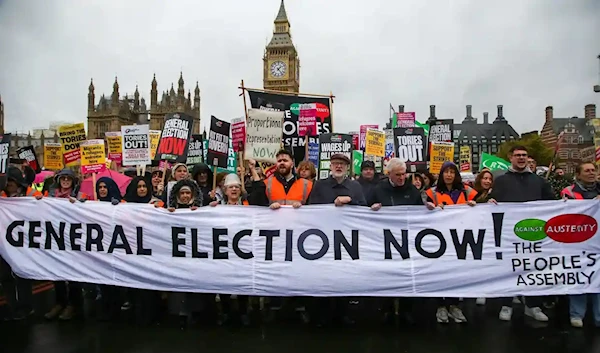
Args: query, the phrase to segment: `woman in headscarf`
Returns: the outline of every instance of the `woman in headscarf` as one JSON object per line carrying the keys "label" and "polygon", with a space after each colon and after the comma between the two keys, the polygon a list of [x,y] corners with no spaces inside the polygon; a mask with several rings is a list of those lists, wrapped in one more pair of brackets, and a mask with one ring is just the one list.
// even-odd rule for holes
{"label": "woman in headscarf", "polygon": [[[430,209],[437,207],[443,208],[450,205],[467,204],[474,207],[476,203],[474,200],[477,195],[477,191],[463,184],[461,176],[457,166],[452,162],[448,161],[443,163],[436,185],[426,191],[428,207]],[[436,316],[438,323],[448,323],[450,317],[457,323],[462,323],[467,321],[462,311],[458,306],[459,302],[459,298],[439,298]]]}
{"label": "woman in headscarf", "polygon": [[[141,324],[147,325],[158,321],[159,317],[159,309],[161,305],[161,296],[159,291],[146,290],[142,289],[130,289],[127,291],[131,294],[136,320]],[[157,200],[152,194],[152,187],[154,182],[153,178],[149,178],[145,176],[136,176],[131,181],[127,188],[124,198],[125,202],[129,203],[150,204]]]}
{"label": "woman in headscarf", "polygon": [[[0,257],[0,282],[7,298],[9,313],[8,320],[21,320],[26,318],[34,313],[32,305],[32,285],[31,280],[25,279],[18,276],[14,273],[8,263]],[[38,199],[41,193],[30,187],[19,168],[12,166],[8,166],[6,174],[7,180],[6,184],[0,194],[1,197],[19,197],[36,196]]]}
{"label": "woman in headscarf", "polygon": [[[218,201],[211,201],[210,206],[214,207],[220,205],[240,205],[247,206],[249,205],[248,201],[244,199],[241,188],[241,179],[235,174],[228,174],[223,183],[224,196],[222,200]],[[232,296],[228,294],[219,294],[221,305],[218,322],[219,325],[225,324],[232,315],[233,314],[231,302]],[[237,296],[240,319],[244,326],[248,326],[250,323],[248,312],[249,312],[249,296]]]}
{"label": "woman in headscarf", "polygon": [[[189,179],[183,179],[176,182],[171,191],[169,196],[169,200],[167,206],[169,212],[174,212],[181,209],[189,209],[193,211],[202,206],[202,194],[196,182]],[[206,296],[201,294],[174,292],[168,294],[168,300],[169,312],[179,316],[181,327],[185,328],[192,319],[192,314],[201,310],[203,301]]]}
{"label": "woman in headscarf", "polygon": [[162,181],[158,184],[157,189],[158,197],[160,200],[160,202],[155,202],[155,207],[167,207],[171,194],[172,190],[174,186],[177,182],[182,180],[189,179],[189,173],[188,169],[186,165],[182,163],[178,163],[173,166],[170,175],[169,180],[165,189],[164,183]]}
{"label": "woman in headscarf", "polygon": [[112,178],[106,177],[102,177],[97,180],[96,185],[96,194],[99,201],[110,202],[114,205],[118,204],[122,201],[122,197],[119,189],[116,183]]}
{"label": "woman in headscarf", "polygon": [[[102,309],[98,320],[105,321],[112,320],[118,318],[120,312],[122,300],[121,299],[121,293],[124,289],[118,286],[108,285],[99,285],[101,296],[100,302]],[[99,202],[109,202],[113,205],[117,205],[122,202],[122,199],[120,191],[114,180],[108,177],[100,177],[96,183],[96,195]]]}
{"label": "woman in headscarf", "polygon": [[[58,317],[61,320],[68,320],[72,319],[76,312],[82,308],[83,300],[81,283],[73,282],[58,281],[54,282],[55,292],[55,304],[51,310],[44,315],[46,319],[51,320]],[[63,198],[67,199],[72,203],[78,201],[83,202],[87,199],[87,195],[79,191],[79,181],[74,172],[69,169],[63,169],[55,175],[54,182],[45,195],[49,197]]]}

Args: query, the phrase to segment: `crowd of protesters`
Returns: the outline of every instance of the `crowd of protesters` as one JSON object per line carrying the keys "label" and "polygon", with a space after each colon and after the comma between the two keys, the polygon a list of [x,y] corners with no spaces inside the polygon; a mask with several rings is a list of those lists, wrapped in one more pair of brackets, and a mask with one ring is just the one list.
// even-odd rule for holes
{"label": "crowd of protesters", "polygon": [[[219,173],[215,176],[206,164],[197,164],[191,170],[184,164],[176,164],[164,175],[161,169],[139,176],[134,172],[124,195],[114,180],[107,177],[98,178],[95,185],[96,202],[109,202],[116,207],[122,203],[141,203],[175,212],[179,209],[195,210],[201,207],[222,207],[230,205],[262,206],[277,210],[283,206],[300,207],[313,204],[351,205],[369,207],[375,212],[384,207],[404,205],[423,207],[424,211],[464,204],[474,207],[480,203],[517,202],[564,199],[600,199],[600,186],[594,164],[585,163],[578,166],[575,177],[568,178],[557,168],[548,179],[536,174],[536,163],[524,146],[515,146],[509,151],[510,169],[500,174],[485,169],[479,172],[474,183],[463,182],[460,171],[453,162],[445,162],[437,176],[428,172],[408,174],[406,164],[398,158],[390,159],[383,174],[377,173],[373,161],[363,161],[360,175],[349,177],[350,159],[342,154],[331,155],[331,170],[329,178],[317,181],[315,166],[306,160],[295,167],[293,155],[287,150],[278,151],[275,173],[266,179],[255,161],[249,160],[247,169],[238,168],[238,173]],[[62,281],[54,283],[54,306],[43,316],[48,320],[69,320],[81,314],[85,296],[99,302],[97,320],[118,320],[126,312],[134,312],[136,320],[147,324],[157,322],[166,314],[178,317],[183,327],[210,312],[217,324],[222,325],[235,321],[249,326],[252,311],[264,312],[281,306],[289,308],[306,324],[325,325],[336,320],[348,325],[354,322],[348,306],[357,298],[254,298],[246,296],[232,296],[227,294],[165,293],[155,291]],[[46,181],[41,189],[32,187],[31,171],[10,165],[7,172],[7,182],[1,197],[67,198],[73,203],[90,202],[93,198],[80,191],[80,178],[71,169],[62,170]],[[34,314],[32,303],[32,282],[12,273],[8,264],[0,258],[0,280],[10,308],[9,320],[22,320]],[[549,321],[544,309],[549,311],[556,298],[522,297],[518,298],[501,298],[500,320],[511,321],[514,303],[523,302],[525,315],[539,321]],[[461,309],[460,298],[436,298],[436,320],[440,323],[465,323],[467,319]],[[377,305],[384,318],[400,316],[411,322],[411,311],[415,298],[379,299]],[[587,295],[568,296],[571,326],[582,327],[587,305]],[[596,325],[600,327],[600,295],[589,295],[593,302],[593,317]],[[486,298],[476,298],[477,305],[485,305]]]}

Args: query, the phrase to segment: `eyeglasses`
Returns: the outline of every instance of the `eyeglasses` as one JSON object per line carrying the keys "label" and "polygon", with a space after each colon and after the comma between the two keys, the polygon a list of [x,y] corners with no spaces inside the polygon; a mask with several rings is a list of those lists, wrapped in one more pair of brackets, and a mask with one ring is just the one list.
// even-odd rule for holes
{"label": "eyeglasses", "polygon": [[347,164],[344,162],[331,162],[329,163],[333,166],[343,166]]}
{"label": "eyeglasses", "polygon": [[518,154],[513,154],[513,157],[528,157],[528,154],[526,153],[522,153]]}

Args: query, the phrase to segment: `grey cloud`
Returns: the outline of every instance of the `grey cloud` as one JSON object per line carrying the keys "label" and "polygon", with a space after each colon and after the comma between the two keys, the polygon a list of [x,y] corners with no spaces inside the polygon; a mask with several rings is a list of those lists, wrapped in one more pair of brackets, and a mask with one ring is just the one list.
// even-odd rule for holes
{"label": "grey cloud", "polygon": [[[576,1],[513,0],[500,2],[477,0],[452,1],[332,0],[286,1],[286,8],[291,21],[293,38],[301,57],[301,91],[326,94],[331,90],[337,97],[334,112],[338,131],[357,130],[362,123],[384,123],[389,116],[388,105],[403,104],[422,121],[429,115],[429,104],[436,104],[438,117],[452,117],[459,121],[465,116],[465,104],[471,104],[476,118],[486,111],[495,118],[497,104],[503,104],[505,115],[519,132],[542,128],[545,105],[553,105],[557,116],[582,115],[584,104],[600,102],[591,89],[598,79],[598,43],[600,3],[594,0]],[[168,90],[183,69],[187,90],[200,83],[204,124],[210,115],[231,118],[243,115],[243,105],[237,88],[242,78],[248,87],[262,88],[262,56],[280,0],[243,1],[239,0],[205,1],[61,1],[4,0],[0,4],[0,92],[5,103],[8,130],[42,127],[55,120],[85,121],[87,86],[93,76],[97,96],[111,93],[114,76],[118,75],[121,94],[134,92],[136,84],[148,101],[152,74],[156,73],[160,91]]]}

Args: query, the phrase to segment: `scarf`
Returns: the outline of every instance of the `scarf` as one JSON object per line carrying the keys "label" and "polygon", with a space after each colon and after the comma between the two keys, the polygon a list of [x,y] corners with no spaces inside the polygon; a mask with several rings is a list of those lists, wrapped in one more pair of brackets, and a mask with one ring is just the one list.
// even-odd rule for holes
{"label": "scarf", "polygon": [[581,189],[584,191],[597,191],[597,183],[595,182],[588,184],[586,184],[579,180],[575,180],[575,184]]}
{"label": "scarf", "polygon": [[[152,189],[151,180],[143,176],[135,176],[131,181],[127,188],[125,193],[124,200],[129,203],[149,203],[152,199]],[[146,196],[143,197],[139,196],[138,197],[137,188],[140,181],[144,181],[148,188],[148,192]]]}
{"label": "scarf", "polygon": [[70,198],[73,189],[71,188],[67,189],[66,188],[64,192],[61,188],[57,188],[55,191],[55,196],[53,197],[60,198]]}
{"label": "scarf", "polygon": [[[96,185],[96,191],[99,201],[111,202],[115,200],[121,201],[122,197],[119,189],[115,181],[108,177],[102,177],[97,180]],[[99,196],[99,186],[102,182],[105,184],[108,191],[107,196],[103,197]]]}

